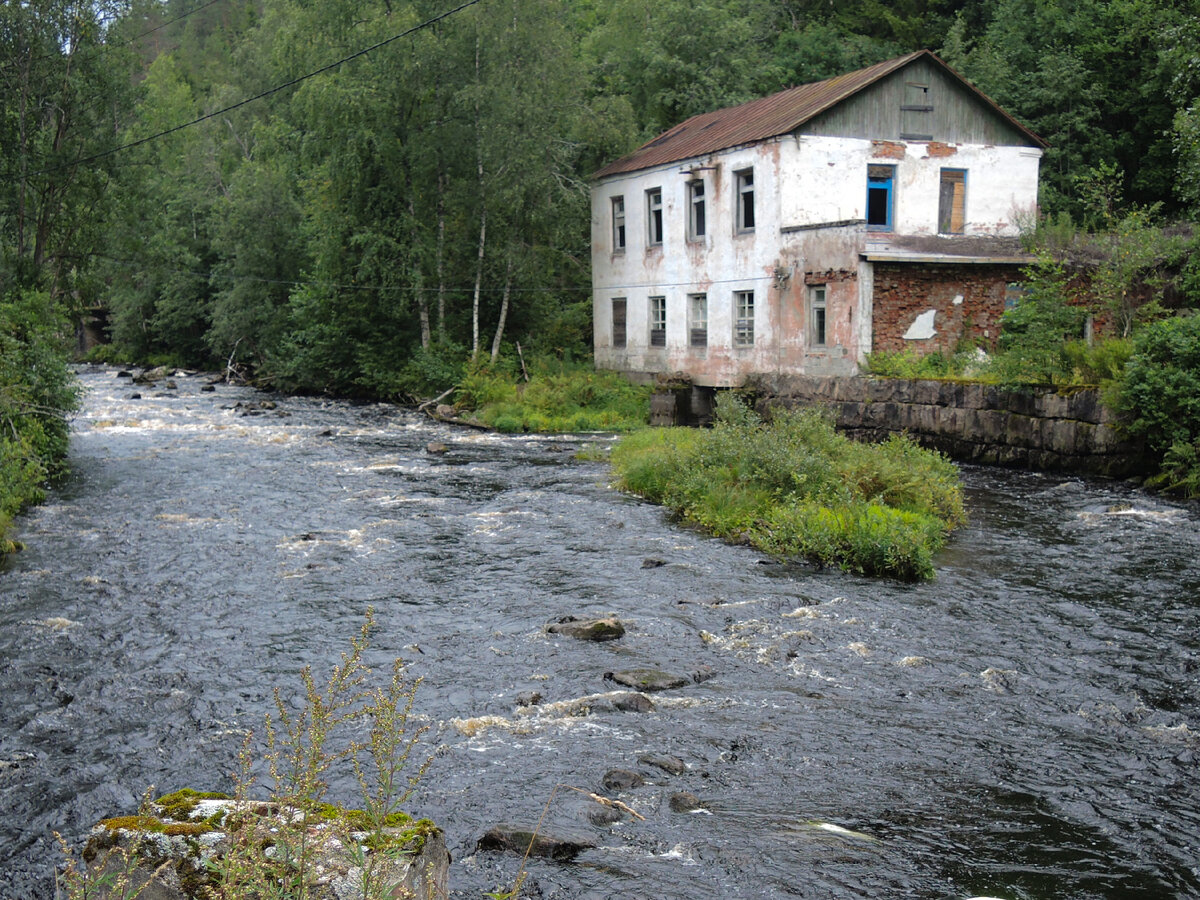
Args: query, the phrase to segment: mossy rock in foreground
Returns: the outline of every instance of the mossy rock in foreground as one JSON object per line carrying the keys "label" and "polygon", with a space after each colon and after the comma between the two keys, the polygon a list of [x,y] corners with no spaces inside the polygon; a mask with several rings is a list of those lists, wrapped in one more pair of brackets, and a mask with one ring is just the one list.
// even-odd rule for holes
{"label": "mossy rock in foreground", "polygon": [[307,896],[313,900],[333,900],[362,893],[364,863],[387,895],[422,900],[447,899],[449,856],[441,830],[428,819],[415,820],[402,813],[393,813],[376,830],[365,812],[324,804],[306,817],[298,808],[275,803],[239,802],[221,794],[184,790],[160,798],[141,814],[105,819],[92,829],[83,853],[87,886],[73,892],[68,884],[67,897],[86,896],[92,900],[113,900],[136,893],[140,900],[202,900],[219,891],[222,870],[236,868],[243,879],[257,875],[268,881],[286,877],[288,868],[278,847],[290,835],[307,847],[310,878]]}

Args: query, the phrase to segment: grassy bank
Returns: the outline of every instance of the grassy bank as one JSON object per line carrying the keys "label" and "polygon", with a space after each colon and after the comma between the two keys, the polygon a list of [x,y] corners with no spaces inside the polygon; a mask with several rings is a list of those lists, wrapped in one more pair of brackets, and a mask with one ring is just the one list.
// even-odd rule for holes
{"label": "grassy bank", "polygon": [[623,432],[643,427],[648,421],[650,388],[632,384],[619,373],[597,371],[589,360],[583,363],[569,364],[554,360],[543,360],[530,364],[527,381],[523,373],[501,366],[478,367],[466,373],[455,396],[455,406],[489,426],[506,433],[530,432],[545,433],[604,431]]}
{"label": "grassy bank", "polygon": [[620,487],[670,508],[684,521],[726,539],[746,542],[779,557],[798,556],[859,573],[915,580],[934,577],[933,557],[951,530],[965,521],[958,470],[941,455],[919,448],[908,438],[894,437],[879,445],[858,444],[836,433],[828,419],[816,411],[781,412],[768,424],[734,398],[722,398],[713,429],[649,429],[626,436],[613,451],[612,462]]}

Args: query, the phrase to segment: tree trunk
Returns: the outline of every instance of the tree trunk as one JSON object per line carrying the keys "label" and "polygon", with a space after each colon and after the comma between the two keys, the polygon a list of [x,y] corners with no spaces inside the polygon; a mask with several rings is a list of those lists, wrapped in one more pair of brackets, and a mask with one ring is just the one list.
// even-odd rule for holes
{"label": "tree trunk", "polygon": [[[483,143],[481,131],[478,91],[474,104],[474,118],[476,145],[477,181],[480,206],[480,230],[478,244],[477,267],[474,288],[472,314],[472,359],[477,358],[480,348],[480,327],[479,318],[485,248],[487,217],[487,209],[484,174],[483,151]],[[480,84],[481,54],[481,42],[477,34],[475,59],[476,77],[476,86]]]}
{"label": "tree trunk", "polygon": [[506,323],[510,300],[513,270],[511,257],[507,263],[505,280],[499,317],[491,349],[491,359],[493,363],[497,360]]}

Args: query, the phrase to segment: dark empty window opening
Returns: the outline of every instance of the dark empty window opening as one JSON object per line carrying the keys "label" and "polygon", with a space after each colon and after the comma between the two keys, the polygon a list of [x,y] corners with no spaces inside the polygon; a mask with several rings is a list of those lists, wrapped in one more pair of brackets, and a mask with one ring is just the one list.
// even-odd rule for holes
{"label": "dark empty window opening", "polygon": [[705,187],[703,180],[697,180],[688,183],[689,205],[689,212],[688,233],[689,239],[696,240],[702,238],[706,233],[706,220]]}
{"label": "dark empty window opening", "polygon": [[868,166],[867,220],[868,230],[879,231],[891,231],[893,216],[893,191],[895,166]]}
{"label": "dark empty window opening", "polygon": [[624,251],[626,244],[625,204],[623,196],[619,196],[612,199],[613,251]]}
{"label": "dark empty window opening", "polygon": [[965,227],[965,170],[957,169],[942,169],[940,183],[938,231],[944,234],[963,234]]}
{"label": "dark empty window opening", "polygon": [[666,298],[662,296],[649,297],[650,307],[650,326],[649,343],[651,347],[666,347]]}
{"label": "dark empty window opening", "polygon": [[612,303],[612,347],[622,348],[626,346],[626,322],[627,302],[625,298],[613,298]]}
{"label": "dark empty window opening", "polygon": [[742,232],[752,231],[755,227],[755,201],[754,178],[753,169],[735,172],[737,195],[737,208],[736,225],[737,231]]}
{"label": "dark empty window opening", "polygon": [[647,238],[649,245],[661,245],[663,241],[663,219],[662,192],[660,187],[646,191],[647,201],[648,233]]}

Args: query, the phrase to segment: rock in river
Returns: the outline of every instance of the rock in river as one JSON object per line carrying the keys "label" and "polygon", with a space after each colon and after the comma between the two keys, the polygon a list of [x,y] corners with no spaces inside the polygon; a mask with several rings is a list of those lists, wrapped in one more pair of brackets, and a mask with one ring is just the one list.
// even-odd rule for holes
{"label": "rock in river", "polygon": [[605,673],[604,678],[640,691],[661,691],[679,688],[692,683],[692,678],[649,668],[639,668],[615,672]]}
{"label": "rock in river", "polygon": [[580,619],[573,616],[568,616],[546,627],[547,632],[571,637],[580,640],[599,642],[617,640],[625,634],[625,626],[614,617],[590,619]]}
{"label": "rock in river", "polygon": [[534,831],[517,825],[500,824],[493,827],[477,842],[477,849],[481,851],[492,851],[507,852],[524,855],[528,849],[529,855],[563,861],[572,859],[584,850],[593,848],[595,844],[586,838],[578,835],[566,836]]}
{"label": "rock in river", "polygon": [[[86,896],[106,900],[136,896],[143,900],[202,900],[213,895],[222,857],[236,847],[240,866],[250,865],[255,857],[275,870],[279,864],[253,850],[270,846],[261,842],[277,840],[281,828],[304,833],[312,878],[306,896],[314,900],[336,900],[362,893],[362,851],[373,836],[348,812],[343,819],[333,815],[307,827],[299,824],[298,810],[273,804],[234,801],[221,795],[183,791],[158,799],[145,814],[107,819],[93,828],[83,853],[95,891]],[[405,824],[382,828],[383,848],[374,875],[391,896],[430,900],[447,900],[449,857],[442,832],[427,820],[406,820]],[[347,842],[361,847],[357,853],[347,849]]]}

